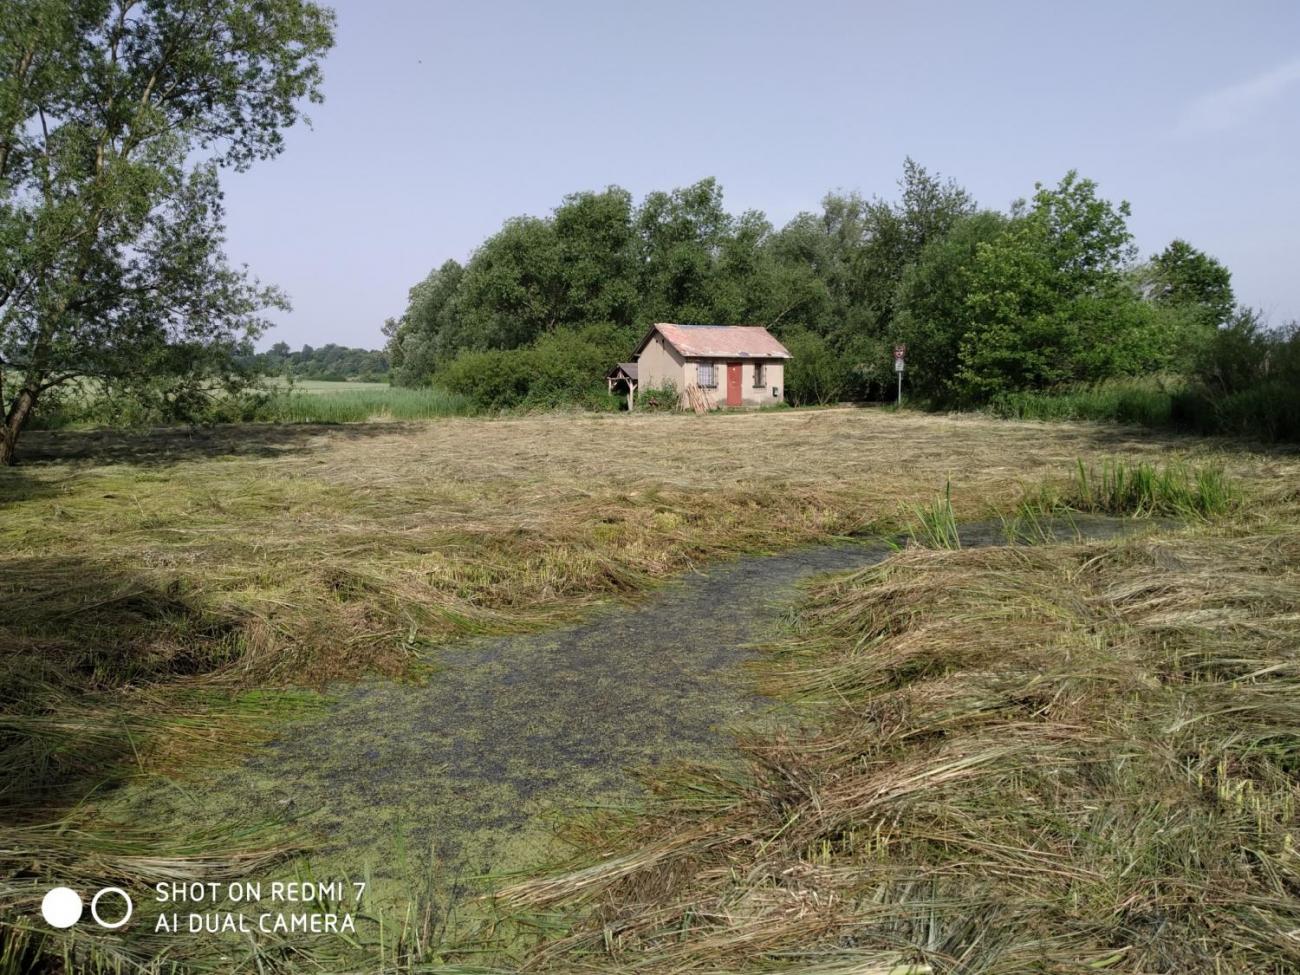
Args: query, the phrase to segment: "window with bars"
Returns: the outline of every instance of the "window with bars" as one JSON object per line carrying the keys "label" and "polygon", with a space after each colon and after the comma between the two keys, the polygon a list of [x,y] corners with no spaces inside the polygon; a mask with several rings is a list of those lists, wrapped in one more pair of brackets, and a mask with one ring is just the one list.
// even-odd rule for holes
{"label": "window with bars", "polygon": [[753,388],[763,388],[766,384],[766,373],[765,364],[761,363],[755,363],[753,369]]}
{"label": "window with bars", "polygon": [[715,365],[711,362],[702,362],[697,364],[697,384],[701,387],[712,388],[717,386]]}

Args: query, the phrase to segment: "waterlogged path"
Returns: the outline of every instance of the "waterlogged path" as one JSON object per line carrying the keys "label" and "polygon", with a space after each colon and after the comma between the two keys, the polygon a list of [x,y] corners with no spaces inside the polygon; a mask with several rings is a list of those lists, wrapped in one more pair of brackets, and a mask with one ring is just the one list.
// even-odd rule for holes
{"label": "waterlogged path", "polygon": [[[755,695],[740,665],[753,654],[747,645],[771,635],[780,615],[796,602],[799,583],[817,574],[860,568],[885,559],[892,548],[877,544],[812,547],[774,556],[741,558],[667,585],[636,606],[610,606],[575,625],[540,633],[466,641],[444,648],[434,656],[435,671],[423,685],[376,682],[344,688],[323,715],[294,724],[250,761],[182,794],[150,790],[154,817],[168,804],[179,818],[217,820],[236,810],[262,817],[290,816],[319,839],[315,873],[366,874],[396,902],[420,891],[453,901],[476,888],[471,877],[521,866],[544,854],[548,814],[634,794],[636,786],[628,770],[675,758],[725,755],[727,725],[757,718],[772,703]],[[963,530],[966,544],[995,544],[1003,540],[999,530]],[[1092,521],[1085,530],[1091,536],[1115,534],[1117,523]]]}
{"label": "waterlogged path", "polygon": [[466,878],[518,864],[536,854],[545,831],[544,813],[627,794],[634,784],[627,770],[672,758],[717,756],[728,724],[754,716],[769,703],[755,696],[739,665],[753,654],[745,645],[764,637],[796,599],[798,583],[816,574],[858,568],[888,556],[887,545],[808,548],[779,556],[743,558],[666,586],[635,607],[610,606],[575,625],[540,633],[474,640],[445,648],[435,656],[436,672],[420,686],[381,682],[347,689],[322,720],[299,725],[234,776],[245,795],[255,795],[264,807],[304,812],[330,852],[351,862],[368,853],[373,868],[435,875],[437,884],[459,887]]}

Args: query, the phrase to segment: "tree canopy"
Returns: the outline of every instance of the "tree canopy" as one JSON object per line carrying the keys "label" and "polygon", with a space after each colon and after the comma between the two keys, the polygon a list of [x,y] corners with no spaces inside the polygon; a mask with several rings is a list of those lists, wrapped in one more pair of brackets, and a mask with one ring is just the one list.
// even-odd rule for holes
{"label": "tree canopy", "polygon": [[300,119],[301,103],[320,100],[320,61],[333,42],[333,13],[305,0],[9,0],[0,7],[0,401],[7,407],[0,435],[0,462],[12,462],[17,438],[39,402],[72,381],[100,383],[115,394],[154,398],[167,412],[181,415],[216,390],[243,382],[239,354],[264,327],[263,310],[285,304],[284,296],[230,265],[225,256],[218,172],[224,167],[243,169],[282,151],[284,130]]}
{"label": "tree canopy", "polygon": [[[800,213],[778,230],[756,210],[732,215],[724,205],[721,187],[712,178],[669,192],[651,192],[639,204],[621,187],[567,196],[549,216],[512,219],[461,264],[448,260],[412,289],[407,311],[386,326],[396,382],[419,386],[466,354],[527,350],[558,331],[580,334],[597,327],[612,357],[629,355],[645,326],[655,321],[766,325],[798,350],[786,387],[795,402],[886,396],[893,386],[890,346],[899,341],[909,344],[909,388],[933,404],[979,403],[1004,392],[1130,374],[1182,364],[1233,308],[1230,276],[1220,263],[1180,240],[1146,263],[1139,263],[1128,225],[1129,205],[1103,199],[1095,183],[1072,172],[1002,213],[980,209],[965,189],[906,159],[895,200],[838,192],[825,195],[819,212]],[[581,355],[593,364],[587,382],[599,380],[598,359]],[[529,369],[508,369],[524,383]]]}

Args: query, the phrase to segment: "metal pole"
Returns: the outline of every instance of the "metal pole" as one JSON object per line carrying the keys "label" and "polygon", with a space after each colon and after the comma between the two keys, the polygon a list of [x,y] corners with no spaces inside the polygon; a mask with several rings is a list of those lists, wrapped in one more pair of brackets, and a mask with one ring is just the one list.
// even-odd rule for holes
{"label": "metal pole", "polygon": [[901,370],[897,370],[898,391],[897,394],[897,406],[901,408],[901,391],[903,374]]}

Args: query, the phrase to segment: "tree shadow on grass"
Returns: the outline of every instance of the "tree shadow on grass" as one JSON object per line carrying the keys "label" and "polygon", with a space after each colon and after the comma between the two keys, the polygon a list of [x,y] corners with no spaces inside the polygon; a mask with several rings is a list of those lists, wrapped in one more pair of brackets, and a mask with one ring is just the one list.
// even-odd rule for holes
{"label": "tree shadow on grass", "polygon": [[138,763],[145,740],[158,725],[187,714],[186,700],[203,691],[204,679],[242,654],[242,621],[217,616],[188,595],[180,581],[139,573],[106,563],[71,559],[0,559],[0,565],[0,697],[0,817],[9,823],[45,816],[83,800],[89,793],[115,784]]}
{"label": "tree shadow on grass", "polygon": [[18,457],[20,467],[56,463],[73,463],[93,466],[121,464],[145,467],[163,467],[198,459],[233,458],[273,458],[309,453],[318,448],[324,439],[334,444],[356,442],[393,433],[407,425],[399,420],[344,424],[229,424],[206,427],[171,427],[137,431],[103,429],[91,431],[33,431],[22,438]]}
{"label": "tree shadow on grass", "polygon": [[48,478],[32,477],[28,471],[19,465],[10,467],[0,467],[0,511],[7,505],[48,497],[58,492],[58,486],[56,482]]}

